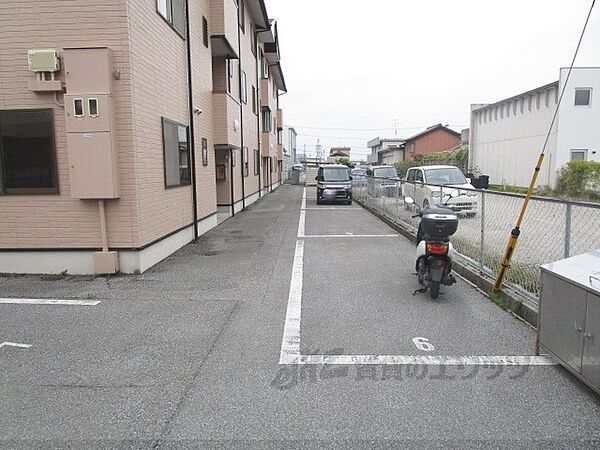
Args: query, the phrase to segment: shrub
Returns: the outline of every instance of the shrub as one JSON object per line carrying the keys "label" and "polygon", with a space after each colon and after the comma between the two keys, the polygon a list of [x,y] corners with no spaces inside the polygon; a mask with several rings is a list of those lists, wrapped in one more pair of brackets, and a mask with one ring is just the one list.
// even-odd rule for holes
{"label": "shrub", "polygon": [[589,199],[596,200],[600,199],[600,162],[588,161],[571,161],[562,168],[556,187],[556,193],[564,197]]}

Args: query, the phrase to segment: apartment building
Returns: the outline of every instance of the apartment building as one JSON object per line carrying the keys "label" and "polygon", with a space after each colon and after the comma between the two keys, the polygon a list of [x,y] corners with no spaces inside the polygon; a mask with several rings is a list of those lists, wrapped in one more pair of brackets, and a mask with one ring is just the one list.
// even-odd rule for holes
{"label": "apartment building", "polygon": [[294,127],[284,125],[283,135],[284,157],[284,172],[288,172],[291,170],[291,166],[298,162],[297,157],[297,133]]}
{"label": "apartment building", "polygon": [[[568,68],[561,68],[559,80],[491,104],[471,104],[471,120],[469,165],[490,176],[490,183],[518,186],[528,186],[558,104],[560,93],[567,82]],[[600,137],[596,131],[600,118],[600,104],[592,99],[600,90],[600,67],[581,67],[574,68],[566,86],[564,96],[548,140],[545,159],[538,177],[538,185],[554,187],[562,167],[571,160],[581,160],[600,161]]]}
{"label": "apartment building", "polygon": [[282,151],[277,132],[284,125],[278,97],[286,88],[281,67],[276,23],[269,20],[263,0],[99,0],[92,2],[80,0],[36,1],[27,8],[15,8],[7,3],[0,7],[0,273],[137,273],[145,270],[278,186],[281,178]]}

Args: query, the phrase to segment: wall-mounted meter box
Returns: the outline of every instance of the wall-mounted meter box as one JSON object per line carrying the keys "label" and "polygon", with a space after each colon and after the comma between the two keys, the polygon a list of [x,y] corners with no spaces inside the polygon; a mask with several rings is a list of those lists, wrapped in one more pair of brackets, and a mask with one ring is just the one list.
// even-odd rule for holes
{"label": "wall-mounted meter box", "polygon": [[64,48],[64,67],[67,92],[64,97],[68,152],[69,160],[71,197],[83,199],[110,199],[119,197],[117,170],[117,154],[115,136],[115,125],[114,102],[112,95],[112,63],[110,50],[104,46],[95,48]]}
{"label": "wall-mounted meter box", "polygon": [[37,50],[28,50],[28,66],[30,71],[37,72],[58,72],[60,68],[59,56],[57,51],[53,49]]}

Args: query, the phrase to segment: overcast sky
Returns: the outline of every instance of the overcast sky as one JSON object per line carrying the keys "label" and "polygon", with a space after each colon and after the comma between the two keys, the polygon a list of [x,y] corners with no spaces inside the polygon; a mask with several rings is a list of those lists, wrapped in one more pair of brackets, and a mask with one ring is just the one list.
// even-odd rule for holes
{"label": "overcast sky", "polygon": [[[332,146],[346,145],[353,148],[352,158],[364,157],[368,152],[366,141],[374,137],[393,137],[396,120],[399,137],[406,137],[436,123],[450,124],[456,131],[469,126],[469,104],[493,102],[558,80],[559,68],[570,64],[591,0],[452,0],[407,1],[403,0],[266,0],[269,16],[278,20],[282,65],[289,93],[281,98],[285,122],[298,130],[298,150],[314,151],[318,138],[326,151]],[[596,5],[576,65],[583,66],[600,66],[600,6]]]}

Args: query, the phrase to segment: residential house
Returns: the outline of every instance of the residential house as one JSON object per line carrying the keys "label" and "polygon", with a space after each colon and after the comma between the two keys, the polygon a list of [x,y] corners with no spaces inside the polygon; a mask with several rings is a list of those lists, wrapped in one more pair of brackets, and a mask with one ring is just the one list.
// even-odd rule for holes
{"label": "residential house", "polygon": [[554,124],[550,132],[545,153],[545,159],[538,177],[538,185],[554,187],[562,167],[571,160],[600,161],[600,134],[596,131],[600,120],[600,102],[593,100],[600,90],[600,67],[581,67],[573,69],[566,88],[567,68],[560,69],[559,80],[491,104],[481,105],[472,105],[469,164],[490,177],[490,183],[520,186],[528,186],[554,116],[562,88],[565,92]]}
{"label": "residential house", "polygon": [[392,138],[386,139],[378,137],[368,141],[367,145],[371,150],[371,154],[367,156],[367,163],[371,165],[380,165],[382,164],[391,165],[395,163],[404,161],[405,157],[405,139]]}
{"label": "residential house", "polygon": [[286,90],[281,68],[276,24],[268,19],[264,0],[199,0],[195,2],[168,0],[98,0],[92,3],[81,0],[34,1],[28,8],[16,8],[3,17],[0,33],[0,165],[0,272],[27,273],[134,273],[143,271],[218,224],[218,220],[236,213],[277,186],[281,178],[282,149],[277,144],[279,93]]}
{"label": "residential house", "polygon": [[441,124],[437,124],[427,128],[427,129],[410,137],[405,140],[405,160],[417,160],[421,159],[426,155],[432,153],[439,153],[459,149],[461,144],[461,133],[456,132]]}
{"label": "residential house", "polygon": [[327,163],[335,163],[341,158],[351,159],[350,158],[351,148],[349,147],[331,147],[329,155],[327,159]]}

